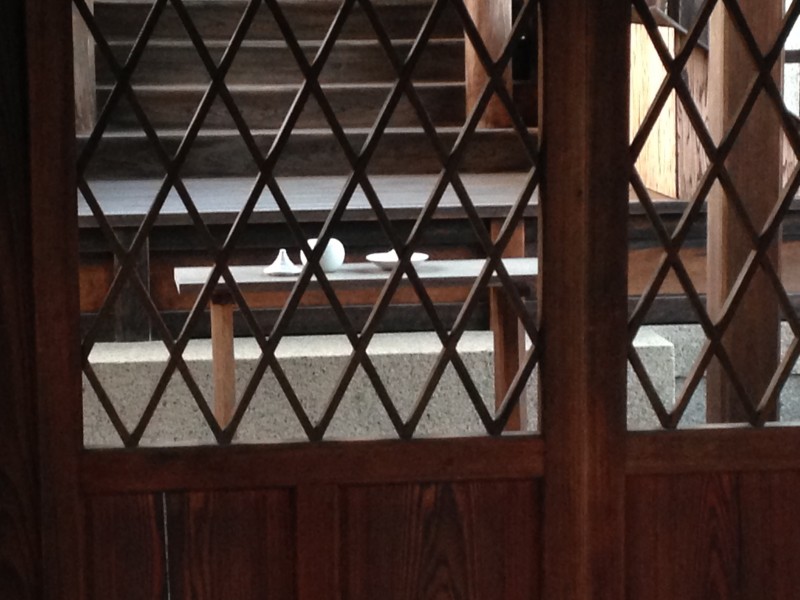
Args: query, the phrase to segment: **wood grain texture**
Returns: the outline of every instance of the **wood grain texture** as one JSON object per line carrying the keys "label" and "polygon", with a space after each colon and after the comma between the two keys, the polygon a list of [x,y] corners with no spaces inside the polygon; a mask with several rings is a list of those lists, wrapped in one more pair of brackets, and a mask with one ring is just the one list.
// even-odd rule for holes
{"label": "wood grain texture", "polygon": [[758,429],[747,426],[721,428],[717,427],[679,431],[637,432],[628,434],[626,467],[629,474],[670,474],[700,472],[759,471],[764,473],[772,471],[800,470],[800,427],[772,426]]}
{"label": "wood grain texture", "polygon": [[343,526],[343,597],[355,600],[409,600],[413,599],[504,600],[538,598],[541,572],[539,484],[533,481],[508,481],[504,482],[450,484],[446,483],[350,488],[345,491]]}
{"label": "wood grain texture", "polygon": [[497,439],[475,438],[434,440],[327,443],[271,446],[244,446],[125,451],[88,451],[83,458],[83,485],[87,492],[125,492],[187,489],[208,490],[330,483],[382,483],[421,480],[493,480],[531,478],[541,476],[543,470],[544,446],[540,437],[516,435]]}
{"label": "wood grain texture", "polygon": [[32,279],[35,317],[36,381],[42,514],[43,598],[57,600],[83,600],[87,595],[84,588],[83,507],[78,488],[79,455],[82,445],[81,357],[79,331],[78,241],[75,172],[75,123],[72,60],[71,3],[31,0],[26,3],[25,29],[27,42],[28,95],[31,231],[33,265],[29,275]]}
{"label": "wood grain texture", "polygon": [[[624,467],[626,375],[626,345],[623,334],[627,319],[627,230],[629,170],[628,75],[630,3],[623,0],[549,0],[542,5],[543,59],[542,147],[545,154],[540,206],[539,254],[540,260],[539,322],[544,350],[540,370],[543,434],[546,441],[543,598],[622,600],[624,593]],[[564,40],[578,40],[582,43],[564,44]]]}
{"label": "wood grain texture", "polygon": [[[75,96],[76,131],[82,133],[90,133],[95,123],[97,107],[96,98],[95,59],[95,42],[77,9],[73,6],[72,13],[74,78]],[[86,0],[87,7],[92,11],[95,0]]]}
{"label": "wood grain texture", "polygon": [[[677,196],[677,172],[676,115],[677,102],[674,91],[662,108],[659,118],[650,133],[636,163],[636,168],[643,182],[648,188],[671,197]],[[643,25],[631,24],[630,75],[630,117],[629,128],[631,140],[636,136],[642,123],[650,109],[653,101],[663,82],[666,72],[651,40]],[[675,30],[662,26],[659,30],[668,48],[673,52],[675,45]]]}
{"label": "wood grain texture", "polygon": [[170,578],[170,590],[173,598],[189,600],[216,600],[222,598],[249,600],[272,598],[295,598],[295,565],[294,510],[291,491],[284,489],[272,490],[172,494],[168,496],[168,515]]}
{"label": "wood grain texture", "polygon": [[[465,4],[491,58],[496,61],[502,54],[506,47],[512,29],[512,2],[504,0],[500,1],[466,0]],[[470,114],[477,103],[484,88],[489,80],[486,70],[480,61],[472,43],[465,35],[464,63],[465,67],[466,95],[466,114]],[[495,93],[489,101],[479,122],[479,127],[510,127],[511,121],[508,111]],[[511,91],[511,71],[509,67],[504,75],[506,90]]]}
{"label": "wood grain texture", "polygon": [[33,294],[30,282],[31,256],[30,207],[27,158],[28,154],[27,111],[25,93],[25,56],[24,1],[11,1],[4,5],[4,18],[0,20],[0,149],[0,259],[4,267],[0,270],[0,345],[4,353],[4,367],[0,372],[0,512],[0,597],[16,600],[32,600],[42,595],[40,536],[35,377],[35,344],[33,338]]}
{"label": "wood grain texture", "polygon": [[340,585],[341,576],[340,491],[338,485],[328,484],[299,485],[296,489],[297,539],[297,600],[337,600],[342,597]]}
{"label": "wood grain texture", "polygon": [[633,477],[628,480],[626,527],[630,533],[626,539],[626,595],[630,599],[675,600],[737,599],[741,597],[738,582],[739,573],[746,568],[740,564],[740,531],[737,480],[736,475],[724,474]]}
{"label": "wood grain texture", "polygon": [[[676,108],[676,122],[677,138],[676,142],[677,158],[677,198],[691,198],[709,164],[708,157],[701,145],[682,103],[678,102]],[[707,126],[709,117],[708,108],[708,90],[709,66],[708,51],[697,47],[692,53],[688,61],[684,72],[689,90],[696,105]],[[682,46],[684,35],[676,32],[678,48]]]}
{"label": "wood grain texture", "polygon": [[149,495],[99,496],[88,499],[87,524],[89,591],[91,600],[167,600],[168,596],[164,519],[162,494]]}
{"label": "wood grain texture", "polygon": [[796,597],[800,586],[800,521],[797,517],[796,507],[797,499],[800,495],[800,470],[789,471],[757,472],[741,474],[739,484],[742,533],[741,572],[741,583],[742,597],[748,600],[789,600]]}
{"label": "wood grain texture", "polygon": [[234,349],[233,314],[235,307],[231,298],[227,297],[223,300],[216,297],[210,306],[214,395],[214,415],[221,428],[225,428],[232,418],[236,405],[236,375]]}
{"label": "wood grain texture", "polygon": [[[763,272],[757,272],[750,282],[724,339],[725,346],[750,403],[757,406],[778,365],[780,308],[769,279]],[[781,175],[780,122],[766,95],[762,94],[756,102],[725,164],[756,231],[761,231],[779,198]],[[718,141],[734,124],[747,89],[756,73],[751,56],[742,43],[740,34],[721,5],[711,17],[711,48],[717,49],[710,54],[709,105],[711,131]],[[722,188],[718,185],[708,200],[708,226],[709,280],[708,309],[712,319],[720,319],[728,298],[753,247],[751,239]],[[746,421],[748,416],[730,379],[716,359],[708,369],[708,417],[710,421]],[[771,46],[782,22],[783,4],[780,0],[747,0],[739,4],[763,52]],[[779,247],[773,243],[767,253],[774,266],[779,264]]]}
{"label": "wood grain texture", "polygon": [[630,533],[627,538],[627,593],[629,598],[705,600],[711,598],[745,600],[779,600],[795,598],[800,581],[800,529],[794,508],[800,488],[800,470],[727,472],[636,476],[629,478],[627,493],[627,526]]}

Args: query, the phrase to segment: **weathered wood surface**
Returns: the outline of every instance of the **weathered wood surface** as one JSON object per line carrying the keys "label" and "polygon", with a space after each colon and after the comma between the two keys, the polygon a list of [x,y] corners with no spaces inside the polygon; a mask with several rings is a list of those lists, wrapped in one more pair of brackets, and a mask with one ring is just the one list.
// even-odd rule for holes
{"label": "weathered wood surface", "polygon": [[[543,64],[542,143],[546,153],[540,208],[540,275],[539,314],[544,352],[540,370],[543,434],[547,444],[544,499],[544,598],[621,600],[624,596],[624,466],[626,371],[626,332],[627,310],[626,276],[629,163],[628,84],[627,64],[630,3],[623,0],[548,0],[542,8]],[[581,44],[563,44],[564,40],[579,40]]]}
{"label": "weathered wood surface", "polygon": [[115,600],[168,600],[166,537],[163,498],[162,494],[143,495],[121,495],[92,497],[87,501],[88,545],[87,567],[89,598]]}
{"label": "weathered wood surface", "polygon": [[[683,103],[677,101],[676,114],[676,122],[677,136],[676,140],[677,162],[677,197],[684,199],[691,199],[709,163],[708,157],[699,140],[689,119]],[[707,49],[696,48],[689,58],[684,72],[687,85],[695,104],[708,127],[709,124],[708,101],[709,61]],[[681,45],[686,36],[677,33],[677,40]]]}
{"label": "weathered wood surface", "polygon": [[457,439],[403,441],[391,440],[384,441],[260,446],[247,445],[218,448],[176,448],[130,452],[122,450],[90,451],[85,455],[82,484],[87,493],[126,493],[159,490],[227,490],[328,483],[339,485],[420,481],[508,480],[540,477],[543,471],[544,445],[541,438],[527,435],[493,439],[484,437]]}
{"label": "weathered wood surface", "polygon": [[[512,25],[512,0],[497,0],[489,2],[481,0],[466,0],[465,4],[487,50],[491,59],[495,61],[501,56],[507,45]],[[477,103],[484,88],[490,79],[485,67],[481,62],[471,41],[465,34],[465,51],[464,56],[466,91],[466,113],[470,114]],[[495,92],[490,99],[479,121],[479,127],[506,127],[511,125],[511,119],[505,106]],[[504,73],[504,86],[511,93],[511,71],[509,67]]]}
{"label": "weathered wood surface", "polygon": [[343,491],[342,543],[343,597],[355,600],[426,598],[457,598],[473,600],[525,600],[541,598],[541,528],[540,483],[535,481],[510,481],[493,483],[418,483],[395,486],[354,487]]}
{"label": "weathered wood surface", "polygon": [[[758,404],[778,365],[780,312],[776,295],[767,276],[759,270],[752,278],[724,339],[727,352],[751,405]],[[766,95],[762,94],[756,102],[725,164],[756,231],[760,231],[778,201],[781,181],[781,147],[779,119]],[[713,133],[718,141],[734,124],[745,93],[756,73],[753,61],[732,21],[720,6],[712,16],[709,94],[709,111]],[[708,308],[713,320],[721,317],[728,298],[753,247],[752,241],[725,192],[718,186],[709,197],[708,216],[709,287]],[[708,370],[708,416],[711,421],[744,421],[748,416],[730,379],[716,359]],[[762,52],[770,48],[782,23],[783,3],[779,0],[761,1],[751,0],[739,3]],[[779,264],[778,246],[773,242],[767,253],[776,270]]]}
{"label": "weathered wood surface", "polygon": [[33,334],[34,305],[30,274],[33,263],[31,253],[31,212],[28,182],[28,144],[25,93],[25,31],[24,24],[25,2],[11,1],[4,5],[4,18],[0,20],[0,124],[0,255],[3,267],[0,271],[0,345],[4,352],[4,366],[0,375],[0,488],[0,597],[18,600],[40,599],[42,592],[42,571],[40,541],[40,492],[38,474],[36,390],[35,372],[36,350]]}
{"label": "weathered wood surface", "polygon": [[[413,265],[422,281],[431,280],[434,284],[464,286],[475,282],[486,261],[481,259],[468,260],[426,261]],[[297,276],[270,275],[263,273],[264,265],[231,267],[231,273],[243,291],[291,291],[294,287]],[[340,285],[344,287],[371,287],[382,285],[392,273],[369,263],[348,263],[333,272],[325,275],[334,286]],[[538,262],[536,258],[504,258],[503,263],[511,279],[522,286],[531,287],[538,272]],[[188,267],[175,269],[175,281],[180,293],[196,293],[206,284],[212,267]],[[500,279],[495,270],[488,281],[488,285],[501,285]]]}
{"label": "weathered wood surface", "polygon": [[83,528],[83,506],[78,487],[79,454],[82,448],[81,387],[81,359],[77,316],[79,312],[78,277],[78,235],[75,196],[75,124],[72,61],[71,3],[28,0],[25,25],[28,87],[12,87],[11,92],[24,100],[26,88],[30,144],[30,153],[20,153],[30,161],[30,237],[25,246],[32,248],[32,265],[27,277],[33,288],[34,328],[28,320],[26,329],[36,348],[36,401],[40,489],[48,492],[41,494],[42,535],[40,541],[44,567],[40,581],[46,598],[56,600],[83,600],[87,595],[84,585],[85,570]]}
{"label": "weathered wood surface", "polygon": [[[203,0],[185,3],[197,29],[206,40],[229,40],[247,5],[245,0]],[[152,4],[146,0],[103,0],[97,2],[96,13],[99,26],[110,39],[130,40],[135,38]],[[299,40],[322,40],[342,3],[325,0],[310,0],[303,2],[283,2],[280,7],[286,18],[292,25],[294,33]],[[380,20],[390,37],[397,39],[415,39],[432,4],[424,0],[399,1],[373,2]],[[256,40],[283,40],[282,34],[265,3],[257,15],[247,37]],[[359,3],[355,3],[347,21],[346,34],[349,39],[375,39],[375,33]],[[154,33],[155,38],[186,39],[186,30],[170,3],[166,8]],[[448,2],[437,24],[436,35],[455,38],[461,35],[462,28],[457,14]]]}
{"label": "weathered wood surface", "polygon": [[[76,132],[89,134],[95,123],[97,105],[96,98],[95,59],[95,42],[77,9],[73,6],[72,13],[75,101],[76,125]],[[85,0],[88,8],[92,10],[95,0]]]}
{"label": "weathered wood surface", "polygon": [[298,556],[295,539],[295,516],[291,489],[271,489],[251,491],[167,494],[168,547],[171,597],[198,600],[213,600],[224,598],[251,600],[266,598],[295,598],[295,566]]}
{"label": "weathered wood surface", "polygon": [[[88,179],[150,179],[163,177],[165,170],[144,133],[106,132],[89,162],[86,173]],[[192,178],[215,177],[253,177],[258,174],[257,164],[246,148],[237,129],[202,130],[191,147],[180,176]],[[273,174],[288,177],[349,175],[352,169],[339,143],[328,129],[296,129],[282,150]],[[426,133],[419,128],[387,128],[381,136],[381,141],[370,161],[369,174],[377,175],[433,174],[441,171],[442,165]],[[472,135],[460,163],[460,171],[464,173],[492,173],[529,170],[531,166],[516,131],[509,129],[479,129]],[[186,131],[169,130],[160,132],[160,139],[168,153],[175,154]],[[253,139],[265,156],[278,134],[278,130],[252,130]],[[346,130],[347,139],[351,147],[358,151],[364,146],[370,131],[366,128]],[[451,148],[460,134],[460,127],[442,127],[437,129],[440,143],[446,148]],[[81,135],[78,146],[82,149],[87,138]]]}
{"label": "weathered wood surface", "polygon": [[[647,140],[639,156],[635,166],[642,180],[647,187],[670,197],[677,197],[678,150],[676,136],[676,98],[673,92],[662,108],[660,115]],[[666,72],[648,34],[643,25],[631,24],[630,75],[630,114],[629,129],[631,141],[636,136],[642,123],[649,111],[652,103],[663,82]],[[674,29],[662,26],[659,30],[668,48],[673,52],[675,45],[676,33]]]}
{"label": "weathered wood surface", "polygon": [[638,476],[629,479],[627,495],[627,528],[636,535],[628,535],[627,592],[629,598],[704,600],[708,598],[735,598],[740,600],[783,599],[795,598],[800,582],[800,529],[792,500],[800,491],[800,472],[793,470],[778,472],[691,474],[664,476]]}
{"label": "weathered wood surface", "polygon": [[[110,223],[115,226],[138,226],[152,203],[161,185],[161,180],[129,180],[91,181],[90,185]],[[208,225],[230,224],[245,204],[254,184],[253,178],[206,178],[184,179],[192,200]],[[278,177],[278,184],[300,223],[324,222],[346,184],[346,177],[301,177]],[[388,216],[394,221],[417,218],[436,185],[437,175],[420,175],[371,176],[370,180]],[[504,172],[500,173],[463,174],[461,178],[479,215],[484,218],[501,218],[506,216],[527,181],[528,174]],[[176,192],[172,189],[159,214],[159,225],[190,225],[191,221],[184,206]],[[266,189],[259,199],[250,223],[284,223],[284,218],[270,192]],[[353,193],[342,221],[376,221],[376,216],[360,188]],[[464,208],[452,188],[448,188],[441,198],[435,215],[436,219],[465,218]],[[82,228],[97,227],[97,223],[86,203],[79,198],[79,220]],[[529,217],[535,213],[538,195],[535,191],[524,214]]]}

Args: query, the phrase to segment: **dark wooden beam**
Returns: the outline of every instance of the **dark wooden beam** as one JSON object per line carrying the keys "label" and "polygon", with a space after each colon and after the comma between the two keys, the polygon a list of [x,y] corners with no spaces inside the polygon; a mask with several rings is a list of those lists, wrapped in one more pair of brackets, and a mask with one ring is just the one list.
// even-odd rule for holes
{"label": "dark wooden beam", "polygon": [[543,59],[543,98],[541,115],[544,173],[540,205],[540,286],[539,315],[544,351],[540,369],[543,434],[546,442],[544,528],[544,598],[595,599],[624,599],[624,546],[626,350],[627,292],[626,282],[629,157],[628,134],[628,78],[630,3],[623,0],[547,0],[542,5]]}
{"label": "dark wooden beam", "polygon": [[38,452],[41,489],[41,546],[43,555],[42,598],[57,600],[80,600],[87,597],[83,585],[84,571],[82,530],[84,521],[78,488],[78,462],[82,445],[82,403],[79,323],[77,195],[75,181],[75,132],[71,3],[48,0],[29,0],[24,3],[28,82],[28,114],[30,181],[30,227],[28,236],[32,251],[32,265],[26,276],[33,288],[32,305],[35,330],[29,330],[30,341],[36,347],[36,410],[38,430]]}
{"label": "dark wooden beam", "polygon": [[0,346],[3,350],[4,364],[0,372],[0,501],[0,597],[18,600],[32,600],[42,597],[39,503],[35,390],[35,346],[33,340],[33,292],[30,280],[31,267],[30,213],[27,158],[28,152],[25,58],[24,0],[11,0],[4,4],[3,17],[0,21],[0,260],[3,266],[0,270]]}

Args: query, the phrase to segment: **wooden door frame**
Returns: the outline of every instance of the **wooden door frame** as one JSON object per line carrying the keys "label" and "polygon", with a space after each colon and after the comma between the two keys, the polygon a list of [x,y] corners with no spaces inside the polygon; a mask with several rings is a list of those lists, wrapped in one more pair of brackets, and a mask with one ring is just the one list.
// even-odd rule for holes
{"label": "wooden door frame", "polygon": [[[25,492],[19,529],[10,539],[14,547],[0,547],[0,557],[23,553],[32,559],[10,567],[23,583],[22,598],[83,599],[83,511],[81,497],[87,486],[102,493],[97,475],[125,465],[107,491],[121,492],[120,482],[136,486],[136,470],[160,469],[165,487],[178,486],[185,475],[215,464],[222,485],[231,465],[261,474],[277,471],[253,469],[252,457],[280,465],[291,459],[318,465],[317,479],[308,474],[308,501],[325,500],[324,478],[335,476],[330,460],[341,469],[354,458],[371,462],[381,457],[366,453],[380,447],[386,456],[401,455],[388,479],[518,475],[545,476],[545,598],[622,598],[624,593],[625,349],[627,169],[627,127],[625,72],[629,7],[627,0],[546,0],[543,36],[559,49],[544,62],[543,124],[549,130],[545,143],[554,159],[545,164],[547,185],[543,192],[541,314],[546,357],[542,364],[544,438],[523,437],[499,440],[306,445],[259,452],[258,448],[195,449],[146,452],[87,452],[82,450],[81,379],[78,321],[77,211],[75,194],[71,14],[70,0],[10,0],[17,26],[25,19],[24,36],[14,37],[2,51],[3,69],[17,75],[18,88],[0,98],[0,105],[21,124],[14,139],[0,138],[20,165],[3,185],[11,200],[0,209],[0,231],[11,234],[0,259],[16,268],[3,273],[3,294],[13,300],[13,310],[3,305],[3,320],[16,326],[2,329],[0,342],[12,350],[11,394],[6,396],[8,421],[0,420],[0,435],[15,442],[11,453],[0,459],[0,471],[11,474],[14,488]],[[505,473],[495,470],[498,459],[515,456]],[[564,39],[582,39],[582,44],[563,44]],[[200,461],[185,473],[189,459]],[[427,463],[425,473],[413,469]],[[453,468],[459,458],[464,468]]]}

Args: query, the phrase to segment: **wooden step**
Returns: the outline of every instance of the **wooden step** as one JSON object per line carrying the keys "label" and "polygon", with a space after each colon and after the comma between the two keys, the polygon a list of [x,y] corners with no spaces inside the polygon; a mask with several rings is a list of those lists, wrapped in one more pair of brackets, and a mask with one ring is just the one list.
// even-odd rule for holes
{"label": "wooden step", "polygon": [[[178,85],[207,83],[210,77],[191,42],[150,41],[132,78],[135,85]],[[247,41],[241,47],[226,78],[228,84],[264,85],[269,84],[299,84],[304,78],[291,52],[283,42]],[[320,81],[324,83],[379,83],[393,82],[397,76],[384,51],[376,41],[352,41],[340,40],[335,46],[322,70]],[[464,81],[464,41],[459,39],[431,40],[414,71],[414,81]],[[114,84],[114,77],[100,52],[95,56],[98,85]],[[207,47],[214,60],[218,62],[227,47],[227,42],[208,42]],[[111,47],[120,62],[124,61],[131,47],[127,42],[115,42]],[[413,44],[413,40],[398,40],[393,45],[399,57],[404,58]],[[304,42],[302,46],[307,58],[312,60],[320,46],[319,42]]]}
{"label": "wooden step", "polygon": [[[194,24],[205,40],[226,40],[230,39],[248,3],[241,0],[185,0],[185,4]],[[127,0],[120,2],[95,1],[95,15],[101,29],[109,40],[135,40],[153,3],[149,0]],[[324,38],[341,4],[327,0],[282,1],[280,5],[287,21],[291,24],[296,38],[303,40],[320,40]],[[431,0],[391,1],[373,1],[382,24],[392,39],[415,38],[432,5]],[[267,6],[262,3],[248,34],[251,39],[264,40],[283,40],[282,35]],[[351,39],[375,39],[376,35],[360,5],[356,3],[346,22],[342,35]],[[154,38],[167,39],[188,39],[186,29],[169,3],[154,32]],[[437,37],[459,37],[462,31],[459,18],[449,2],[434,30]]]}
{"label": "wooden step", "polygon": [[[158,129],[185,129],[190,122],[208,86],[142,86],[135,90],[136,96],[154,127]],[[248,126],[259,129],[275,129],[280,127],[299,90],[297,85],[271,86],[248,86],[240,85],[229,88]],[[325,85],[325,94],[343,127],[371,127],[392,88],[392,84]],[[437,126],[455,126],[464,122],[464,84],[448,82],[425,83],[414,86],[429,116]],[[140,128],[139,122],[127,102],[120,102],[114,110],[109,126],[115,130]],[[217,98],[204,122],[204,128],[229,128],[234,126],[229,112],[221,100]],[[327,127],[328,123],[315,100],[310,98],[297,125],[301,128],[314,128]],[[395,127],[411,127],[420,125],[416,112],[404,97],[395,110],[391,123]],[[111,91],[109,86],[98,89],[98,107],[104,106]]]}
{"label": "wooden step", "polygon": [[[159,178],[165,173],[145,135],[107,132],[90,163],[85,176],[92,179],[141,178]],[[217,177],[250,176],[258,171],[237,131],[207,131],[198,136],[180,174],[186,177]],[[330,132],[323,130],[295,130],[283,151],[274,172],[282,176],[320,176],[348,174],[350,170],[339,145]],[[369,174],[407,174],[440,172],[441,166],[427,137],[420,129],[392,128],[385,131],[368,169]],[[476,131],[460,164],[461,172],[491,172],[528,170],[531,163],[515,131],[504,129],[486,129]],[[263,154],[267,152],[276,135],[275,130],[258,130],[253,132]],[[170,153],[174,153],[184,133],[175,131],[161,133],[162,142]],[[439,137],[447,149],[453,146],[461,128],[438,128]],[[349,129],[347,135],[353,147],[360,150],[370,131],[366,129]],[[80,151],[86,138],[78,139]]]}

